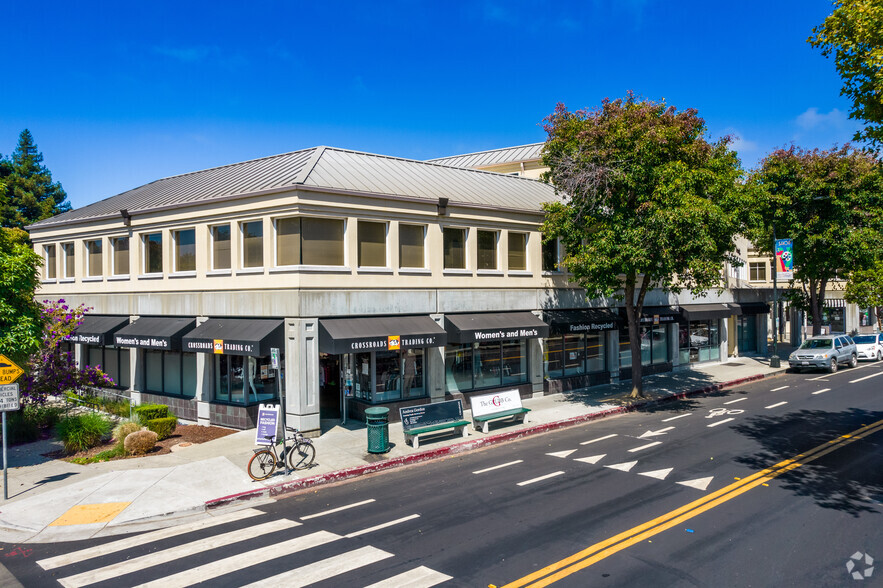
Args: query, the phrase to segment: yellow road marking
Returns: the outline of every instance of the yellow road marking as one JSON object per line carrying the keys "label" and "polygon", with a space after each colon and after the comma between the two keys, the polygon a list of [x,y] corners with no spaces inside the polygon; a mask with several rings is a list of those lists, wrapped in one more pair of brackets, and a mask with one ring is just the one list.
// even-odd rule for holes
{"label": "yellow road marking", "polygon": [[732,499],[772,479],[817,459],[862,438],[883,430],[883,419],[850,433],[824,443],[804,453],[753,474],[715,492],[645,523],[596,544],[575,554],[503,586],[502,588],[518,588],[526,586],[541,588],[568,576],[628,547],[671,528]]}
{"label": "yellow road marking", "polygon": [[62,526],[110,522],[126,508],[132,502],[117,502],[115,503],[105,503],[78,505],[71,508],[60,517],[48,525],[50,526]]}

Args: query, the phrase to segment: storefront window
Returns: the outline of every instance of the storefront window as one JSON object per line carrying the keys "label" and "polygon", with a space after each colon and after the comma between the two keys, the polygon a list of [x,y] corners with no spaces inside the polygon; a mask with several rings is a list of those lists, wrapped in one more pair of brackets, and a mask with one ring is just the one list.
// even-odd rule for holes
{"label": "storefront window", "polygon": [[546,376],[550,378],[559,378],[563,376],[563,337],[553,337],[545,340],[544,351],[544,366]]}
{"label": "storefront window", "polygon": [[174,351],[145,350],[144,355],[146,378],[146,390],[151,393],[192,398],[196,396],[196,353]]}
{"label": "storefront window", "polygon": [[215,400],[232,403],[249,405],[279,398],[276,370],[271,369],[269,356],[259,357],[227,355],[213,355],[215,379]]}
{"label": "storefront window", "polygon": [[750,315],[746,316],[737,316],[737,338],[739,354],[757,351],[757,332],[756,327],[757,323],[757,319],[755,315]]}
{"label": "storefront window", "polygon": [[469,344],[447,346],[445,351],[446,357],[446,385],[448,391],[453,392],[496,387],[507,385],[522,384],[528,382],[528,363],[527,356],[528,340],[516,340],[494,341]]}
{"label": "storefront window", "polygon": [[588,372],[593,373],[602,372],[606,370],[606,356],[605,333],[590,333],[586,335],[586,350],[587,368]]}
{"label": "storefront window", "polygon": [[[125,348],[112,347],[88,346],[86,350],[86,364],[90,366],[97,367],[110,377],[111,377],[114,383],[112,387],[120,389],[128,389],[131,383],[129,357],[129,349]],[[72,353],[72,347],[67,343],[67,349],[62,348],[62,352],[68,351]]]}
{"label": "storefront window", "polygon": [[564,335],[564,376],[578,375],[585,373],[585,335],[581,334]]}
{"label": "storefront window", "polygon": [[652,327],[652,363],[657,364],[666,363],[668,360],[668,342],[666,325],[657,325]]}
{"label": "storefront window", "polygon": [[718,320],[707,320],[705,321],[690,321],[689,325],[681,324],[679,328],[680,358],[682,363],[692,363],[716,360],[720,359],[719,334]]}
{"label": "storefront window", "polygon": [[[641,325],[639,329],[641,356],[642,365],[664,364],[668,362],[668,331],[665,324],[657,325]],[[628,329],[624,326],[620,331],[620,368],[631,368],[632,359]]]}
{"label": "storefront window", "polygon": [[379,403],[427,396],[424,367],[424,349],[418,348],[399,351],[376,351],[373,355],[369,352],[355,354],[356,384],[355,397],[373,403]]}

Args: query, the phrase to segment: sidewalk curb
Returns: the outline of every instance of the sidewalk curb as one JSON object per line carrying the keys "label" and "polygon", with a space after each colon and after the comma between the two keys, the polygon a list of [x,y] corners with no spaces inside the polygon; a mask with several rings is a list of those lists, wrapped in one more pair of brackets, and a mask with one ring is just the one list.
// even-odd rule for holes
{"label": "sidewalk curb", "polygon": [[764,374],[759,374],[703,387],[703,388],[634,403],[626,407],[617,407],[566,419],[497,434],[394,458],[376,463],[355,466],[306,478],[277,483],[271,486],[205,501],[205,510],[211,510],[228,506],[258,498],[270,498],[325,484],[338,482],[386,470],[458,454],[480,448],[576,425],[611,416],[631,412],[652,405],[715,392],[746,383],[757,381],[782,374],[784,370]]}

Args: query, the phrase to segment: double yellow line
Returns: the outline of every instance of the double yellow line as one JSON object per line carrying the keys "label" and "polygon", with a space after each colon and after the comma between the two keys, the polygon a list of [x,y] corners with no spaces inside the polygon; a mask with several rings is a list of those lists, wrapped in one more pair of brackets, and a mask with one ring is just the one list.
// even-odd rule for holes
{"label": "double yellow line", "polygon": [[506,585],[501,588],[519,588],[523,587],[538,588],[547,586],[633,545],[667,530],[740,495],[776,477],[822,457],[853,442],[883,430],[883,419],[822,444],[804,453],[778,463],[771,467],[751,475],[715,492],[659,517],[612,537]]}

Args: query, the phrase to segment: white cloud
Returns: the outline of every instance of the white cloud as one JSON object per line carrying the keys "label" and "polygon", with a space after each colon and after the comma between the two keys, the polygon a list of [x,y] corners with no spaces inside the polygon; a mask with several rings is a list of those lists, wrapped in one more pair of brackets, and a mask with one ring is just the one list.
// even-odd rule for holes
{"label": "white cloud", "polygon": [[802,129],[807,131],[825,128],[833,130],[843,130],[852,125],[846,113],[836,108],[832,109],[828,114],[820,113],[816,107],[810,107],[796,118],[797,125]]}

